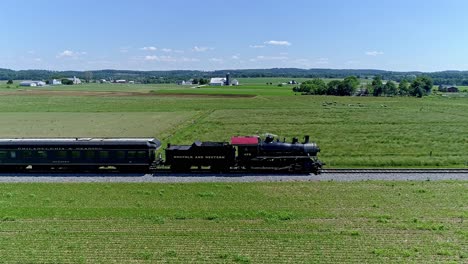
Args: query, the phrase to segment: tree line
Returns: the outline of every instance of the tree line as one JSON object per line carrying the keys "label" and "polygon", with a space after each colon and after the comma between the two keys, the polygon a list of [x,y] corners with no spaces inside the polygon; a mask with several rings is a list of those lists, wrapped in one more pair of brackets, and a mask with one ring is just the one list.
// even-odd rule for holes
{"label": "tree line", "polygon": [[333,80],[326,83],[323,79],[317,78],[303,82],[298,86],[293,88],[293,92],[299,92],[306,95],[328,95],[341,96],[362,95],[385,96],[412,96],[421,97],[430,94],[433,86],[433,82],[431,78],[427,76],[417,76],[414,80],[410,81],[406,79],[401,80],[397,85],[394,81],[389,80],[384,84],[381,76],[375,76],[370,84],[361,85],[359,79],[355,76],[349,76],[341,80]]}
{"label": "tree line", "polygon": [[154,71],[109,70],[83,71],[58,71],[36,70],[21,70],[17,71],[8,69],[0,69],[0,80],[40,80],[68,78],[75,76],[86,81],[91,76],[95,79],[121,79],[132,80],[143,83],[172,83],[181,80],[220,77],[224,76],[229,72],[237,78],[276,77],[299,78],[337,78],[341,79],[350,76],[355,76],[361,79],[370,79],[376,76],[380,76],[384,80],[391,80],[396,82],[400,82],[405,79],[411,82],[420,76],[427,76],[432,78],[434,84],[459,85],[468,85],[468,71],[447,71],[427,73],[414,71],[410,72],[401,72],[366,69],[359,70],[353,69],[309,69],[287,68],[273,68],[269,69],[239,69],[208,71],[186,70]]}

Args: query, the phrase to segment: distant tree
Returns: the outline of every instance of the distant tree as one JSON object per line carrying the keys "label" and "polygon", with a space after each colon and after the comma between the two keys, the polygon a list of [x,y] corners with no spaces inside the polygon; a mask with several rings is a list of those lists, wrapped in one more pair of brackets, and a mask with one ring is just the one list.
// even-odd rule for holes
{"label": "distant tree", "polygon": [[409,94],[409,90],[410,84],[408,81],[409,80],[404,79],[400,81],[398,88],[399,92],[399,95],[405,96]]}
{"label": "distant tree", "polygon": [[383,92],[383,85],[381,76],[378,75],[374,77],[372,82],[371,85],[373,91],[373,95],[376,96],[380,96]]}
{"label": "distant tree", "polygon": [[389,80],[384,86],[383,89],[384,94],[392,96],[397,95],[397,93],[398,93],[396,84],[392,81]]}
{"label": "distant tree", "polygon": [[411,83],[410,88],[410,94],[413,96],[422,97],[423,95],[427,95],[431,93],[433,85],[433,82],[431,78],[426,76],[419,76]]}
{"label": "distant tree", "polygon": [[327,85],[327,89],[326,94],[329,95],[338,95],[338,91],[339,87],[340,86],[342,82],[339,80],[331,80]]}
{"label": "distant tree", "polygon": [[355,76],[349,76],[344,79],[338,87],[338,94],[336,95],[345,96],[349,96],[354,94],[354,93],[357,89],[360,83],[357,77]]}
{"label": "distant tree", "polygon": [[322,95],[326,94],[327,89],[327,85],[326,84],[322,79],[316,78],[317,79],[309,80],[304,82],[300,85],[300,89],[304,92],[316,95]]}
{"label": "distant tree", "polygon": [[93,76],[93,73],[91,71],[87,71],[84,73],[85,77],[85,82],[88,83],[92,80]]}
{"label": "distant tree", "polygon": [[73,85],[73,81],[68,79],[62,79],[61,82],[63,85]]}
{"label": "distant tree", "polygon": [[200,85],[204,85],[209,83],[209,80],[208,79],[200,78],[198,81],[198,82]]}
{"label": "distant tree", "polygon": [[409,91],[410,95],[418,97],[422,97],[424,93],[423,87],[424,85],[422,81],[418,79],[416,79],[411,82],[410,89]]}
{"label": "distant tree", "polygon": [[423,89],[426,95],[428,95],[432,92],[433,86],[433,82],[431,78],[427,76],[419,76],[417,79],[419,78],[422,81],[423,85],[422,89]]}
{"label": "distant tree", "polygon": [[13,80],[9,79],[7,82],[8,85],[13,84]]}

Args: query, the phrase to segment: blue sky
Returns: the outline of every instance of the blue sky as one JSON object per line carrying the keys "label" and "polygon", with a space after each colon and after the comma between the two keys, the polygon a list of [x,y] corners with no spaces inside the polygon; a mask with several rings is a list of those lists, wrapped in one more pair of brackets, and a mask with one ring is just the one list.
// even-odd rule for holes
{"label": "blue sky", "polygon": [[194,69],[199,70],[284,67],[310,68],[377,69],[400,71],[416,70],[421,71],[468,70],[468,1],[458,0],[413,0],[369,1],[359,0],[337,1],[289,0],[285,1],[271,0],[202,1],[118,0],[43,1],[35,0],[2,0],[2,13],[0,17],[0,67],[14,69],[79,70],[113,69],[150,70]]}

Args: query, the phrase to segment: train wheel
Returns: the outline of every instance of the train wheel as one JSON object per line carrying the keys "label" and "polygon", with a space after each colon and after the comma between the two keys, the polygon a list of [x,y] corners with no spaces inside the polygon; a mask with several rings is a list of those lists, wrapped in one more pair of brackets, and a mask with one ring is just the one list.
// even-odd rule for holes
{"label": "train wheel", "polygon": [[185,165],[186,164],[182,165],[171,165],[170,168],[172,172],[177,173],[189,172],[191,168],[191,166],[189,165]]}
{"label": "train wheel", "polygon": [[218,166],[211,166],[210,169],[212,172],[217,173],[222,173],[229,172],[229,170],[230,170],[228,166],[220,165],[216,165]]}

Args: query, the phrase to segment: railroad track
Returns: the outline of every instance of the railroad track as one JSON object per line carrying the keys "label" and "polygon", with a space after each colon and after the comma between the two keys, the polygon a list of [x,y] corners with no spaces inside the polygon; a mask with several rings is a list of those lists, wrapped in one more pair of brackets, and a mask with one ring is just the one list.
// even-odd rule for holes
{"label": "railroad track", "polygon": [[[17,175],[32,176],[39,175],[43,176],[48,175],[52,176],[57,175],[65,175],[70,177],[79,176],[92,177],[113,175],[132,176],[141,176],[149,174],[154,177],[163,176],[161,177],[179,176],[183,177],[198,176],[211,176],[232,177],[273,175],[289,176],[314,176],[312,173],[296,172],[262,170],[258,170],[251,172],[243,171],[215,172],[208,170],[210,169],[193,170],[186,172],[173,172],[168,169],[151,169],[150,171],[145,173],[141,172],[120,172],[112,170],[104,170],[97,172],[82,172],[60,171],[28,170],[20,172],[0,172],[0,176]],[[468,175],[468,169],[388,169],[343,169],[323,169],[321,173],[324,174],[365,174],[410,174],[414,173],[421,174],[464,174]]]}
{"label": "railroad track", "polygon": [[463,169],[459,168],[461,169],[325,169],[321,172],[325,174],[330,173],[342,173],[351,174],[376,173],[421,173],[452,173],[468,174],[468,167],[467,169]]}

